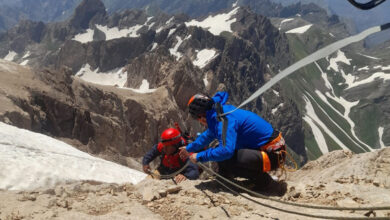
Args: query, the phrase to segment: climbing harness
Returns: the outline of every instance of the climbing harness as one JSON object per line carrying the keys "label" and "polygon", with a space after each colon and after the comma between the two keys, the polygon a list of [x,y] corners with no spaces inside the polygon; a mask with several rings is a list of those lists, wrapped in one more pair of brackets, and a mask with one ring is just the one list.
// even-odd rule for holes
{"label": "climbing harness", "polygon": [[361,3],[357,2],[354,0],[348,0],[351,4],[357,8],[364,10],[368,10],[373,8],[381,4],[382,3],[386,1],[384,0],[372,0],[366,3]]}
{"label": "climbing harness", "polygon": [[346,38],[335,42],[323,48],[318,50],[293,64],[282,71],[276,75],[267,82],[248,98],[237,107],[234,109],[221,115],[222,116],[229,114],[244,106],[255,99],[274,85],[284,78],[293,73],[297,70],[313,62],[330,55],[336,51],[352,43],[360,41],[373,34],[379,32],[383,31],[390,28],[390,22],[380,26],[375,26],[365,30],[360,33]]}

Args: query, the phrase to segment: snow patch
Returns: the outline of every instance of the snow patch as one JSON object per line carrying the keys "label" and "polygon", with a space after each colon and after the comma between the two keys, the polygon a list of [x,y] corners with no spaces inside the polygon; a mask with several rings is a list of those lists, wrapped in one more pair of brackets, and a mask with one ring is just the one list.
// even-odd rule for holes
{"label": "snow patch", "polygon": [[384,127],[380,127],[378,128],[379,138],[380,146],[381,148],[385,148],[386,147],[384,143],[382,138],[383,138]]}
{"label": "snow patch", "polygon": [[[349,114],[351,110],[352,107],[356,106],[359,102],[360,101],[350,102],[341,97],[337,97],[334,92],[334,90],[330,82],[328,81],[327,76],[318,64],[319,63],[315,62],[316,66],[320,70],[321,74],[322,77],[325,82],[326,87],[330,89],[331,90],[331,94],[328,92],[325,93],[327,97],[331,98],[332,99],[336,102],[343,106],[345,110],[343,114],[337,110],[330,104],[326,98],[320,91],[316,90],[315,92],[319,98],[329,106],[334,111],[347,120],[351,128],[351,132],[354,138],[361,144],[371,149],[371,147],[366,144],[359,139],[355,133],[354,129],[355,125],[355,123],[350,119]],[[341,130],[342,130],[345,135],[353,142],[357,145],[359,146],[359,144],[354,141],[343,129],[339,127],[337,123],[320,107],[321,109],[336,126]],[[343,70],[341,70],[341,72],[347,83],[349,85],[348,83],[353,83],[353,79],[350,77],[345,75]]]}
{"label": "snow patch", "polygon": [[93,41],[94,31],[93,29],[87,29],[85,33],[78,34],[74,36],[75,37],[71,39],[77,41],[81,43],[86,43],[91,42]]}
{"label": "snow patch", "polygon": [[284,103],[280,103],[277,107],[272,109],[271,112],[273,114],[275,114],[279,108],[283,107],[284,105]]}
{"label": "snow patch", "polygon": [[112,86],[116,85],[120,87],[123,87],[127,80],[127,72],[122,71],[125,69],[121,68],[118,68],[108,72],[99,72],[99,69],[91,70],[91,68],[89,64],[85,64],[76,74],[76,76],[84,80],[85,81],[97,84],[104,85],[112,85]]}
{"label": "snow patch", "polygon": [[378,58],[371,56],[366,55],[359,53],[358,54],[367,58],[376,60],[380,60],[382,59]]}
{"label": "snow patch", "polygon": [[149,17],[148,17],[146,22],[145,23],[146,26],[153,18],[153,16]]}
{"label": "snow patch", "polygon": [[282,20],[280,24],[278,29],[281,30],[281,27],[283,24],[284,23],[294,20],[294,18],[289,18]]}
{"label": "snow patch", "polygon": [[332,94],[334,94],[333,88],[327,77],[326,73],[325,73],[316,61],[314,62],[318,69],[320,70],[321,74],[322,77],[325,83],[325,86],[332,91]]}
{"label": "snow patch", "polygon": [[205,87],[207,87],[209,83],[207,77],[208,77],[208,73],[206,72],[204,77],[203,80]]}
{"label": "snow patch", "polygon": [[21,58],[23,59],[28,58],[31,54],[31,52],[29,51],[25,52],[27,53]]}
{"label": "snow patch", "polygon": [[42,187],[52,187],[61,182],[87,180],[121,184],[130,182],[136,184],[144,179],[146,175],[138,171],[98,158],[96,158],[65,143],[44,135],[21,129],[0,122],[0,189],[13,190],[32,190]]}
{"label": "snow patch", "polygon": [[176,28],[173,28],[172,30],[171,28],[168,34],[167,38],[176,31]]}
{"label": "snow patch", "polygon": [[157,43],[153,43],[151,50],[152,51],[159,45]]}
{"label": "snow patch", "polygon": [[104,32],[105,36],[106,36],[106,40],[110,40],[125,37],[133,37],[131,38],[139,37],[139,34],[137,34],[138,30],[142,28],[144,26],[142,25],[136,25],[126,29],[121,29],[120,31],[118,27],[108,28],[107,26],[97,25],[96,26],[100,31]]}
{"label": "snow patch", "polygon": [[28,60],[24,60],[24,61],[19,64],[24,66],[28,64],[27,63],[30,61]]}
{"label": "snow patch", "polygon": [[390,65],[388,66],[384,66],[379,65],[372,67],[375,69],[380,69],[384,71],[386,70],[390,70]]}
{"label": "snow patch", "polygon": [[193,62],[194,65],[200,67],[198,68],[202,68],[205,67],[208,63],[219,55],[214,49],[204,49],[202,50],[197,52],[196,58]]}
{"label": "snow patch", "polygon": [[[315,122],[318,126],[322,128],[322,130],[332,138],[342,149],[347,150],[349,150],[348,149],[328,128],[320,119],[316,114],[314,109],[312,105],[310,100],[305,95],[304,98],[306,104],[305,106],[306,112],[306,116],[308,117]],[[327,145],[321,146],[319,143],[319,147],[322,153],[328,153],[329,151],[327,147]]]}
{"label": "snow patch", "polygon": [[337,63],[340,62],[344,63],[348,65],[351,65],[350,61],[353,59],[348,59],[345,55],[345,53],[340,50],[337,51],[337,56],[334,58],[330,58],[329,61],[330,65],[328,66],[327,70],[333,69],[334,71],[338,72],[340,71],[339,67]]}
{"label": "snow patch", "polygon": [[328,147],[325,138],[320,129],[316,124],[309,116],[305,115],[303,118],[303,119],[310,127],[314,136],[315,140],[321,151],[324,154],[328,152]]}
{"label": "snow patch", "polygon": [[139,89],[127,88],[123,88],[125,89],[129,89],[135,92],[140,93],[151,93],[155,91],[157,89],[150,89],[149,87],[149,83],[145,78],[144,80],[143,78],[142,83]]}
{"label": "snow patch", "polygon": [[300,27],[292,29],[284,33],[289,33],[302,34],[306,32],[312,25],[313,24],[310,24]]}
{"label": "snow patch", "polygon": [[17,57],[17,53],[14,51],[9,51],[9,53],[2,59],[9,61],[13,61],[15,57],[16,55]]}
{"label": "snow patch", "polygon": [[364,67],[357,69],[357,71],[369,70],[369,67],[368,66],[364,66]]}
{"label": "snow patch", "polygon": [[192,20],[188,22],[184,22],[186,26],[197,26],[206,29],[210,32],[215,35],[219,35],[222,31],[232,32],[231,28],[231,24],[235,22],[236,22],[236,18],[232,18],[237,12],[239,8],[240,7],[236,7],[228,13],[220,14],[214,16],[210,16],[205,19],[202,21]]}
{"label": "snow patch", "polygon": [[165,24],[166,25],[170,24],[174,19],[174,16],[172,17],[168,20],[167,21]]}
{"label": "snow patch", "polygon": [[361,85],[370,83],[375,81],[376,80],[383,79],[384,81],[389,80],[390,80],[390,74],[387,74],[383,72],[377,72],[371,75],[367,78],[362,80],[353,82],[352,84],[348,84],[347,90],[348,89],[359,86]]}
{"label": "snow patch", "polygon": [[182,56],[182,55],[179,51],[178,53],[178,48],[179,48],[183,41],[181,38],[182,37],[176,36],[177,41],[176,45],[172,48],[169,49],[170,54],[176,57],[176,60],[179,60]]}

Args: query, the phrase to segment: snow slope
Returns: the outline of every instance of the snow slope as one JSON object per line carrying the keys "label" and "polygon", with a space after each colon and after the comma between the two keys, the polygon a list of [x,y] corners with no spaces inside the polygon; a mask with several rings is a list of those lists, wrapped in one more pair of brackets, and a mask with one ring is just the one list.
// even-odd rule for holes
{"label": "snow slope", "polygon": [[90,64],[86,63],[76,74],[76,76],[79,77],[85,81],[97,84],[104,85],[113,85],[111,86],[118,85],[119,87],[123,87],[127,80],[127,72],[123,71],[123,68],[119,68],[112,70],[108,72],[99,72],[99,69],[91,70]]}
{"label": "snow slope", "polygon": [[292,29],[286,32],[287,33],[303,34],[304,33],[313,25],[311,24],[310,24],[300,27]]}
{"label": "snow slope", "polygon": [[98,158],[96,158],[65,143],[44,135],[21,129],[0,122],[0,189],[15,190],[30,190],[42,187],[50,187],[62,182],[84,180],[91,180],[119,184],[128,182],[136,184],[145,178],[146,175],[138,171]]}
{"label": "snow slope", "polygon": [[237,12],[239,8],[238,6],[228,13],[226,13],[218,14],[214,16],[211,15],[202,21],[192,20],[189,22],[185,22],[186,26],[197,26],[206,29],[215,35],[219,35],[222,31],[232,32],[231,28],[231,24],[235,22],[236,22],[236,18],[234,18],[234,16]]}

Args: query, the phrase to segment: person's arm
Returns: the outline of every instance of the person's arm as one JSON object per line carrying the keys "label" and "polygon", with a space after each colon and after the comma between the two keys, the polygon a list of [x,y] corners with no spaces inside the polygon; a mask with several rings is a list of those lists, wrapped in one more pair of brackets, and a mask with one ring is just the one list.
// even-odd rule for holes
{"label": "person's arm", "polygon": [[207,130],[197,137],[195,141],[187,145],[186,150],[189,152],[197,152],[203,150],[203,148],[211,143],[215,138],[211,131],[208,128]]}
{"label": "person's arm", "polygon": [[153,161],[157,156],[161,155],[161,153],[158,149],[158,145],[156,144],[145,154],[142,161],[143,167],[144,172],[147,174],[150,168],[149,163]]}
{"label": "person's arm", "polygon": [[198,166],[190,161],[189,160],[189,164],[186,168],[182,173],[187,179],[194,180],[199,178],[199,171]]}
{"label": "person's arm", "polygon": [[229,159],[233,156],[236,149],[237,134],[236,129],[236,122],[233,120],[229,120],[228,123],[227,131],[226,136],[226,146],[223,146],[222,137],[222,122],[219,122],[218,127],[218,137],[219,145],[215,148],[210,148],[204,151],[200,152],[196,155],[196,160],[200,162],[215,161],[221,161]]}

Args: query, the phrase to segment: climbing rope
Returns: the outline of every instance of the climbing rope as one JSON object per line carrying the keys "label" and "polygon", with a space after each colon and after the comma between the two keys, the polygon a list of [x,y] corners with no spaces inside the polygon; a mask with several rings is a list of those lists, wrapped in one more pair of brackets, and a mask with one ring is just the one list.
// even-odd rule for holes
{"label": "climbing rope", "polygon": [[[309,217],[313,218],[330,219],[352,220],[365,220],[368,218],[366,217],[353,217],[333,216],[326,216],[311,214],[305,212],[301,212],[288,210],[284,208],[279,208],[256,200],[248,196],[242,194],[234,190],[227,186],[221,181],[217,179],[215,179],[218,183],[236,195],[240,195],[242,197],[255,203],[272,209],[283,212],[293,214]],[[373,217],[368,219],[381,220],[389,220],[389,218],[387,217]]]}
{"label": "climbing rope", "polygon": [[356,211],[361,210],[390,210],[390,206],[384,206],[362,207],[338,207],[320,206],[316,206],[312,205],[295,203],[269,197],[258,193],[241,186],[231,181],[215,172],[206,166],[199,162],[196,164],[212,175],[214,175],[219,178],[232,185],[248,193],[260,198],[284,204],[289,205],[300,207],[316,209],[335,210],[352,210]]}
{"label": "climbing rope", "polygon": [[190,160],[187,160],[186,164],[183,167],[176,171],[170,174],[166,175],[161,174],[157,174],[153,172],[150,173],[149,176],[150,174],[153,178],[160,179],[170,179],[181,173],[184,169],[186,169],[190,162]]}

